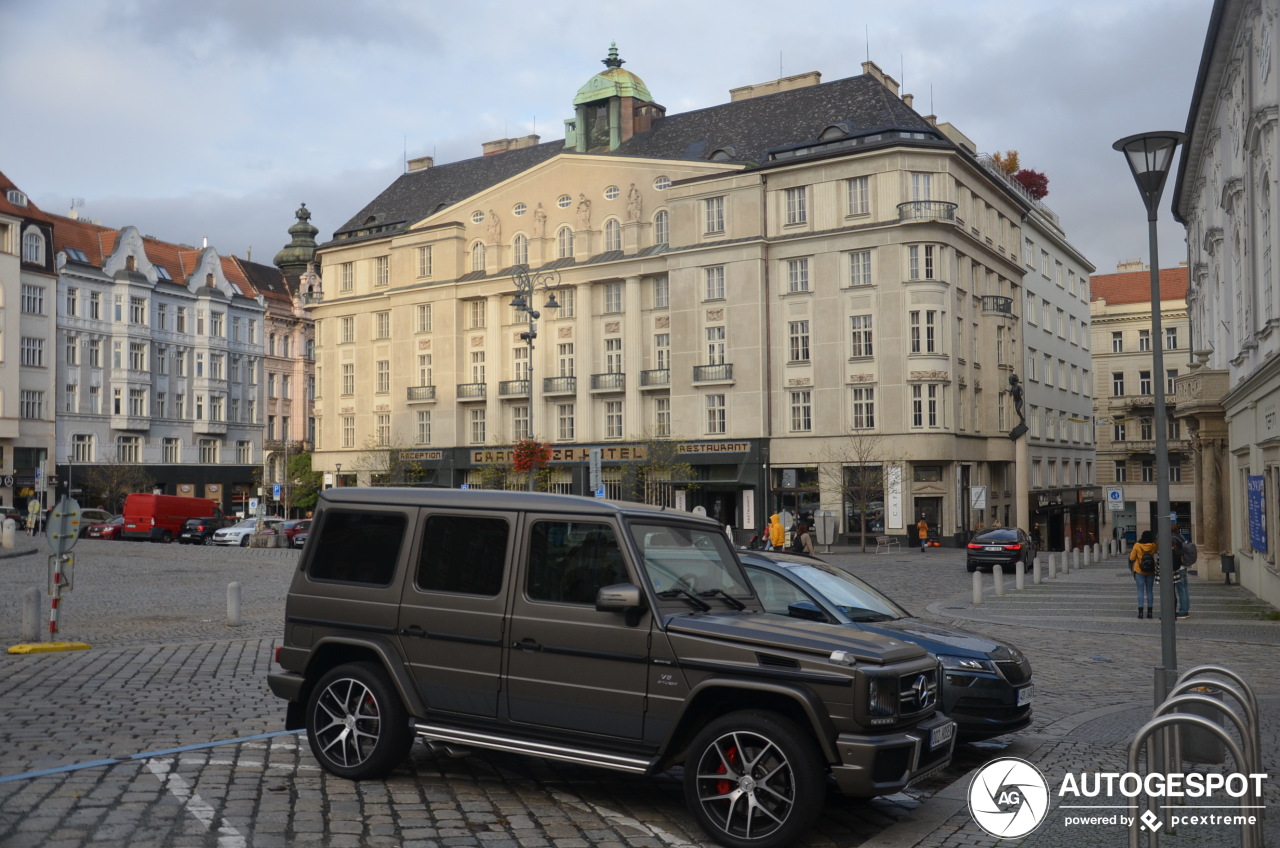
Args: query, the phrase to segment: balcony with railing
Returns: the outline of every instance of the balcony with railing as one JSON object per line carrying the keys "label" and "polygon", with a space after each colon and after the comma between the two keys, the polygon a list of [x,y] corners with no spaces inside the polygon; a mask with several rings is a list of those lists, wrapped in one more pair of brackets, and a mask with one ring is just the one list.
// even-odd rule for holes
{"label": "balcony with railing", "polygon": [[916,200],[898,204],[899,223],[930,221],[940,221],[952,223],[956,222],[956,214],[957,204],[952,202],[929,200]]}
{"label": "balcony with railing", "polygon": [[457,384],[456,389],[458,401],[479,400],[484,400],[486,397],[486,383],[481,382],[477,383],[471,383]]}
{"label": "balcony with railing", "polygon": [[607,373],[595,374],[591,375],[591,390],[601,392],[616,392],[625,390],[625,373],[619,372],[609,372]]}
{"label": "balcony with railing", "polygon": [[436,401],[436,386],[432,385],[424,385],[422,386],[411,386],[407,388],[407,401],[411,402]]}
{"label": "balcony with railing", "polygon": [[666,388],[670,386],[670,369],[653,369],[651,370],[645,370],[640,372],[640,389],[653,388]]}
{"label": "balcony with railing", "polygon": [[733,382],[733,366],[730,362],[712,365],[698,365],[693,368],[693,379],[695,383],[718,382]]}
{"label": "balcony with railing", "polygon": [[530,396],[531,388],[531,380],[516,380],[500,381],[499,386],[499,397],[517,397],[526,398]]}
{"label": "balcony with railing", "polygon": [[1013,317],[1013,299],[1010,297],[995,295],[984,295],[982,298],[982,311],[984,315],[992,315],[1011,318]]}
{"label": "balcony with railing", "polygon": [[548,377],[543,379],[543,393],[547,395],[559,394],[559,395],[576,393],[576,376],[559,376],[557,377]]}

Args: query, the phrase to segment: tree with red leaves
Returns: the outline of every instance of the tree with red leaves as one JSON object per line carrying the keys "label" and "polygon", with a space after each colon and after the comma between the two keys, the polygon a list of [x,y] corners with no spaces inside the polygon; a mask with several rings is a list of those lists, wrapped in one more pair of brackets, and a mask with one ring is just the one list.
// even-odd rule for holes
{"label": "tree with red leaves", "polygon": [[552,446],[548,443],[541,443],[532,439],[526,439],[514,443],[512,466],[517,473],[525,473],[547,467],[552,455]]}
{"label": "tree with red leaves", "polygon": [[1016,172],[1013,176],[1035,199],[1041,200],[1048,195],[1049,178],[1042,172],[1024,168]]}

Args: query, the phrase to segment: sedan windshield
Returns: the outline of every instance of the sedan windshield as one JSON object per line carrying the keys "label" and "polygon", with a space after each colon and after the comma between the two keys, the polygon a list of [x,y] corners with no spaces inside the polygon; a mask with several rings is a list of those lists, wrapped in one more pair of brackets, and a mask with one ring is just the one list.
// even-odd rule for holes
{"label": "sedan windshield", "polygon": [[648,578],[658,593],[676,589],[700,595],[707,592],[709,597],[721,594],[745,598],[752,594],[722,531],[673,525],[634,524],[630,529],[640,552]]}
{"label": "sedan windshield", "polygon": [[806,582],[843,613],[856,621],[894,619],[910,616],[908,612],[870,586],[854,577],[841,575],[809,565],[799,565],[789,570],[794,576]]}

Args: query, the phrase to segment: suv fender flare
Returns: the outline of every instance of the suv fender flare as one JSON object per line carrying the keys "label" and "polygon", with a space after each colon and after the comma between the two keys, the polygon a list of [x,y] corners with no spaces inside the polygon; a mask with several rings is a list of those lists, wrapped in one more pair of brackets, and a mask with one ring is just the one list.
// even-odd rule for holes
{"label": "suv fender flare", "polygon": [[[712,677],[697,684],[686,697],[686,707],[679,719],[668,732],[661,746],[664,760],[681,752],[705,722],[701,720],[701,705],[718,699],[717,691],[733,690],[737,693],[758,693],[775,702],[780,698],[790,702],[805,718],[802,728],[810,730],[826,761],[834,763],[841,761],[835,743],[838,733],[820,698],[806,687],[773,681],[744,680],[722,677]],[[735,709],[751,708],[736,698]]]}
{"label": "suv fender flare", "polygon": [[425,705],[411,676],[407,670],[404,658],[391,638],[376,636],[361,638],[346,636],[329,636],[321,639],[309,649],[310,656],[304,675],[306,682],[303,691],[304,704],[314,684],[329,669],[341,664],[363,660],[377,661],[387,673],[407,710],[413,715],[425,715]]}

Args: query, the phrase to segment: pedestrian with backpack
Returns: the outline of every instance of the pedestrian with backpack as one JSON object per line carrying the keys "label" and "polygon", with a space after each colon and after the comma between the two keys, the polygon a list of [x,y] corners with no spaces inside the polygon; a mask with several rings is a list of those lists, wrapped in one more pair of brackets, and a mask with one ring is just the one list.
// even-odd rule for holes
{"label": "pedestrian with backpack", "polygon": [[1181,620],[1189,617],[1189,575],[1188,566],[1195,564],[1198,558],[1198,549],[1194,543],[1184,539],[1176,523],[1171,526],[1174,559],[1173,564],[1176,595],[1177,599],[1176,612],[1176,619]]}
{"label": "pedestrian with backpack", "polygon": [[1155,574],[1157,570],[1156,559],[1157,546],[1150,530],[1145,530],[1131,550],[1129,557],[1137,588],[1138,602],[1138,618],[1144,618],[1144,600],[1145,602],[1145,618],[1152,619]]}

